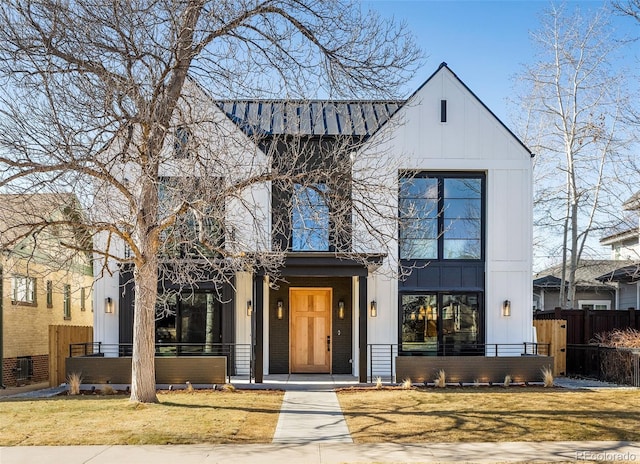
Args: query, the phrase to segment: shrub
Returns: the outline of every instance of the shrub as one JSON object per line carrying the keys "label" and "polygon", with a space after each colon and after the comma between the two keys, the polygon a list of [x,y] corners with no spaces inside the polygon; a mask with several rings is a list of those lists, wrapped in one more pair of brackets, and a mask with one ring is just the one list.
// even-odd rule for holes
{"label": "shrub", "polygon": [[116,390],[112,387],[109,385],[105,385],[102,389],[102,393],[105,395],[114,395],[116,394]]}
{"label": "shrub", "polygon": [[442,388],[446,387],[446,374],[445,372],[442,368],[438,373],[437,377],[434,379],[434,383],[436,387]]}
{"label": "shrub", "polygon": [[80,392],[80,387],[82,382],[82,378],[80,374],[75,372],[68,375],[67,381],[69,388],[69,395],[78,395]]}
{"label": "shrub", "polygon": [[412,380],[409,378],[408,378],[404,380],[402,384],[402,389],[403,389],[407,390],[412,388]]}
{"label": "shrub", "polygon": [[504,379],[504,386],[507,387],[512,383],[512,379],[510,375],[506,375]]}
{"label": "shrub", "polygon": [[194,388],[190,381],[187,381],[186,384],[186,388],[187,392],[192,393],[194,392]]}
{"label": "shrub", "polygon": [[552,370],[547,366],[547,367],[542,368],[541,373],[542,371],[542,375],[543,383],[544,387],[553,387],[554,385],[554,379]]}
{"label": "shrub", "polygon": [[382,389],[383,385],[382,379],[379,375],[376,379],[376,386],[375,386],[378,390]]}

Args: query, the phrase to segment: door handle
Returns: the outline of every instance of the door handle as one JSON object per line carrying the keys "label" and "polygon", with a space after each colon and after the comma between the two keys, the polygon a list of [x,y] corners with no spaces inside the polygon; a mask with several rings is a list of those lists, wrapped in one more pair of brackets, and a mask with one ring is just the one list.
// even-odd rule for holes
{"label": "door handle", "polygon": [[327,336],[327,351],[330,352],[330,336]]}

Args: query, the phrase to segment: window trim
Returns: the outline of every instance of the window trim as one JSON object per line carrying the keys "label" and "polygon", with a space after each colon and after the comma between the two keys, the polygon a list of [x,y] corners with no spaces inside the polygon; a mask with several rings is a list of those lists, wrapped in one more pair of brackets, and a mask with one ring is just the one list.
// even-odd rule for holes
{"label": "window trim", "polygon": [[[592,299],[588,300],[578,300],[578,305],[580,309],[584,309],[581,307],[584,305],[589,305],[594,306],[593,310],[611,310],[611,301],[609,300],[595,300]],[[607,309],[598,309],[594,307],[597,305],[605,305]]]}
{"label": "window trim", "polygon": [[65,321],[71,319],[71,285],[65,284],[63,288],[63,313]]}
{"label": "window trim", "polygon": [[[433,258],[403,258],[401,253],[402,243],[400,228],[398,230],[398,241],[397,246],[398,256],[401,262],[408,263],[422,263],[438,261],[439,262],[484,262],[486,258],[486,208],[487,196],[486,181],[487,175],[485,171],[430,171],[400,170],[398,178],[398,213],[399,225],[402,221],[400,208],[401,198],[401,183],[403,179],[410,178],[416,179],[427,178],[436,179],[438,192],[437,197],[437,257]],[[444,256],[445,234],[444,226],[445,222],[444,207],[445,200],[444,195],[444,181],[447,179],[480,179],[480,254],[478,258],[473,259],[457,258],[447,258]]]}
{"label": "window trim", "polygon": [[[325,252],[332,251],[331,234],[331,209],[325,196],[327,194],[329,187],[326,183],[315,183],[310,185],[295,183],[291,195],[290,231],[289,248],[292,252]],[[305,224],[311,222],[315,225],[319,225],[323,227],[306,228],[302,229],[306,238],[310,232],[317,231],[322,231],[323,246],[326,243],[326,247],[321,249],[307,248],[298,248],[294,247],[296,231],[301,230],[293,225],[297,222],[293,220],[297,211],[300,211],[301,208],[296,209],[296,204],[300,202],[296,198],[309,191],[314,192],[316,196],[323,203],[302,203],[302,207],[308,207],[310,211],[316,211],[322,206],[327,211],[317,211],[323,214],[321,223],[313,218],[303,217],[300,215],[301,222]],[[300,189],[300,194],[296,193],[298,188]],[[308,199],[310,195],[305,195]]]}
{"label": "window trim", "polygon": [[[27,275],[19,274],[14,274],[12,278],[12,285],[11,292],[12,304],[17,305],[26,306],[30,306],[34,307],[37,306],[37,280],[35,277],[31,277]],[[18,289],[17,280],[22,278],[26,283],[26,288],[25,293],[28,299],[30,295],[31,299],[21,300],[18,299]]]}
{"label": "window trim", "polygon": [[51,280],[47,280],[46,283],[46,298],[47,308],[49,309],[53,308],[53,283]]}

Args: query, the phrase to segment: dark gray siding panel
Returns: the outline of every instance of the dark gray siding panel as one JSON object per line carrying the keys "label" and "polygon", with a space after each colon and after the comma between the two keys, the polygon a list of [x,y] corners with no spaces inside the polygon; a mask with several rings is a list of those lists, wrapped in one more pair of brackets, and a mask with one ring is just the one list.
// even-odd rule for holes
{"label": "dark gray siding panel", "polygon": [[418,265],[407,278],[399,282],[399,291],[412,291],[425,290],[434,291],[484,291],[484,262],[478,262],[470,261],[466,262],[454,261],[450,262],[444,261],[442,262],[434,262],[423,265]]}

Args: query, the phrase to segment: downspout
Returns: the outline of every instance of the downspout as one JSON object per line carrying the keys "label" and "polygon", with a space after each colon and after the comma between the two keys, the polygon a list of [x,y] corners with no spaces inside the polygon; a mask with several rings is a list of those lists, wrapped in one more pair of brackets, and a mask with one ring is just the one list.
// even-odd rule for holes
{"label": "downspout", "polygon": [[5,389],[6,387],[3,383],[3,364],[4,358],[3,345],[4,341],[3,332],[3,287],[4,283],[3,278],[3,270],[1,265],[0,268],[0,388]]}

